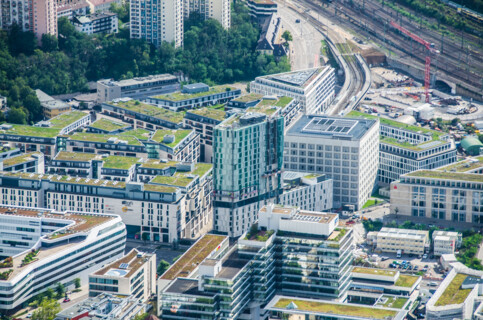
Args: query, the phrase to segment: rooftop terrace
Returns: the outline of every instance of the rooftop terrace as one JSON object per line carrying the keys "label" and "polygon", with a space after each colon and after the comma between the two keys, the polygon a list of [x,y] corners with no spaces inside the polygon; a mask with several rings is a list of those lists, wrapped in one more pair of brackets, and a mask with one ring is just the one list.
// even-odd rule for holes
{"label": "rooftop terrace", "polygon": [[49,120],[47,121],[52,124],[51,128],[58,129],[62,129],[75,122],[89,115],[90,114],[80,111],[73,111],[65,113],[64,113]]}
{"label": "rooftop terrace", "polygon": [[180,101],[192,99],[206,96],[211,95],[222,93],[227,91],[231,91],[236,90],[236,88],[231,86],[226,85],[222,85],[220,86],[216,86],[212,87],[207,91],[190,94],[188,93],[177,92],[173,93],[154,96],[152,98],[163,100],[172,101]]}
{"label": "rooftop terrace", "polygon": [[182,113],[175,112],[162,108],[140,102],[136,100],[131,100],[127,101],[123,101],[113,102],[106,103],[115,106],[141,114],[167,121],[178,124],[182,122],[184,117]]}
{"label": "rooftop terrace", "polygon": [[210,234],[206,234],[200,239],[171,266],[161,277],[161,279],[172,280],[178,277],[187,277],[203,260],[207,258],[209,254],[219,247],[226,238],[225,236],[214,235]]}
{"label": "rooftop terrace", "polygon": [[280,298],[274,305],[273,307],[279,309],[283,309],[287,312],[294,311],[307,311],[312,313],[333,314],[351,317],[374,319],[379,319],[394,318],[399,311],[393,310],[346,303],[344,304],[340,304],[332,302],[320,300],[309,300],[293,298]]}
{"label": "rooftop terrace", "polygon": [[101,118],[90,125],[90,127],[110,132],[130,127],[130,125],[120,122],[110,120],[105,118]]}
{"label": "rooftop terrace", "polygon": [[[94,275],[98,275],[122,277],[127,278],[131,277],[137,271],[142,267],[145,262],[146,254],[142,254],[142,252],[140,257],[137,255],[141,253],[135,249],[132,249],[129,253],[120,259],[115,261],[114,262],[95,272]],[[110,273],[111,269],[116,269],[126,271],[126,273],[117,275],[117,274]]]}
{"label": "rooftop terrace", "polygon": [[37,155],[41,156],[43,154],[39,152],[32,152],[30,153],[22,154],[3,160],[3,164],[4,168],[24,163],[28,161],[32,161],[37,159],[33,157],[33,155]]}
{"label": "rooftop terrace", "polygon": [[[163,144],[169,147],[173,148],[178,145],[181,141],[189,135],[193,130],[189,129],[187,130],[179,129],[177,130],[157,130],[151,138],[152,141]],[[166,135],[173,135],[175,139],[172,143],[167,143],[163,142]]]}
{"label": "rooftop terrace", "polygon": [[139,159],[135,157],[115,156],[110,156],[103,159],[103,168],[113,169],[128,170],[134,165],[139,162],[140,159]]}

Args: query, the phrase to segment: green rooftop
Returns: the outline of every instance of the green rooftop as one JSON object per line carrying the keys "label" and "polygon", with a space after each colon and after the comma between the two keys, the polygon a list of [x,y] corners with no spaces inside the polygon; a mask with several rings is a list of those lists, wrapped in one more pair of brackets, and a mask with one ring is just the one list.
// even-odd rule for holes
{"label": "green rooftop", "polygon": [[483,157],[473,157],[475,158],[468,159],[461,161],[445,166],[437,168],[434,170],[441,171],[445,171],[460,172],[462,173],[470,171],[481,168],[483,167]]}
{"label": "green rooftop", "polygon": [[149,131],[144,129],[138,128],[139,129],[130,130],[123,132],[119,133],[119,136],[125,137],[123,136],[129,136],[137,138],[139,140],[147,140],[151,137],[152,131]]}
{"label": "green rooftop", "polygon": [[208,108],[204,107],[204,108],[197,109],[186,111],[189,113],[195,114],[201,116],[219,121],[221,121],[225,119],[226,112],[223,110],[218,109],[214,108]]}
{"label": "green rooftop", "polygon": [[[294,310],[301,310],[310,312],[341,315],[351,317],[359,317],[371,319],[384,319],[388,317],[393,318],[397,315],[397,311],[359,305],[344,303],[346,304],[340,304],[325,302],[321,300],[317,301],[303,300],[296,299],[280,298],[274,306],[275,308],[286,309],[287,311]],[[293,302],[297,307],[296,309],[286,308]]]}
{"label": "green rooftop", "polygon": [[128,170],[139,161],[139,159],[135,157],[114,156],[110,156],[103,159],[103,168],[114,169]]}
{"label": "green rooftop", "polygon": [[88,114],[80,111],[72,111],[70,112],[64,113],[49,120],[48,121],[52,124],[51,128],[58,129],[62,129],[75,122],[87,116],[88,116]]}
{"label": "green rooftop", "polygon": [[174,187],[159,185],[148,184],[144,184],[144,190],[147,191],[155,192],[168,193],[172,193],[176,192],[177,189]]}
{"label": "green rooftop", "polygon": [[457,180],[469,182],[483,182],[483,175],[479,174],[464,173],[448,172],[433,170],[420,170],[405,174],[406,177],[411,177],[430,178],[448,180]]}
{"label": "green rooftop", "polygon": [[194,170],[191,173],[195,175],[197,175],[201,177],[203,176],[213,168],[213,165],[209,163],[196,163],[195,166]]}
{"label": "green rooftop", "polygon": [[113,102],[106,103],[115,106],[141,114],[178,124],[182,122],[184,117],[183,113],[178,112],[174,112],[166,109],[143,103],[136,100],[131,100],[127,101]]}
{"label": "green rooftop", "polygon": [[11,172],[2,172],[1,175],[5,176],[14,177],[18,177],[23,179],[36,180],[46,180],[54,182],[70,183],[73,184],[80,185],[99,186],[116,188],[123,189],[125,188],[125,182],[98,179],[88,178],[79,178],[68,176],[41,174],[18,172],[13,173]]}
{"label": "green rooftop", "polygon": [[395,286],[411,288],[416,282],[419,278],[419,276],[414,276],[410,275],[400,274],[395,284]]}
{"label": "green rooftop", "polygon": [[257,100],[261,100],[263,97],[263,95],[254,93],[251,93],[244,95],[232,100],[235,101],[245,103]]}
{"label": "green rooftop", "polygon": [[60,133],[60,129],[48,128],[37,127],[25,125],[11,124],[12,128],[7,130],[0,130],[0,133],[11,134],[9,135],[28,136],[35,137],[50,138],[54,138]]}
{"label": "green rooftop", "polygon": [[[435,145],[435,140],[431,140],[420,144],[414,145],[408,142],[399,142],[397,139],[383,136],[380,136],[380,142],[389,144],[403,148],[408,149],[415,151],[423,151],[430,148],[435,148],[440,146],[445,142],[438,144],[436,144]],[[436,141],[440,141],[441,140],[436,140]]]}
{"label": "green rooftop", "polygon": [[31,156],[35,154],[41,155],[41,153],[39,152],[33,152],[29,153],[23,154],[16,156],[3,160],[3,165],[4,167],[8,167],[24,163],[25,162],[34,160],[35,159]]}
{"label": "green rooftop", "polygon": [[353,110],[346,115],[346,117],[350,117],[355,118],[361,117],[369,119],[379,119],[381,124],[394,127],[403,129],[408,131],[424,133],[431,134],[434,140],[439,140],[440,136],[445,135],[445,133],[434,130],[429,129],[407,124],[393,120],[382,117],[371,115],[361,112]]}
{"label": "green rooftop", "polygon": [[196,93],[190,94],[186,93],[178,92],[167,94],[159,95],[151,97],[151,98],[170,101],[181,101],[196,98],[222,93],[227,91],[231,91],[236,90],[236,88],[231,86],[223,85],[219,86],[216,86],[212,87],[207,91]]}
{"label": "green rooftop", "polygon": [[172,176],[163,176],[159,175],[155,177],[151,180],[151,183],[158,184],[173,186],[180,187],[187,187],[194,179],[190,178],[183,174],[176,174]]}
{"label": "green rooftop", "polygon": [[469,275],[463,274],[457,274],[452,280],[443,293],[436,302],[434,306],[443,306],[459,304],[463,303],[465,301],[472,289],[461,289],[461,286],[468,276]]}
{"label": "green rooftop", "polygon": [[109,132],[120,130],[125,128],[130,127],[130,125],[120,122],[113,121],[105,118],[101,118],[93,123],[88,127],[90,127]]}
{"label": "green rooftop", "polygon": [[382,269],[372,268],[355,267],[352,271],[354,273],[370,274],[373,275],[389,276],[391,277],[396,275],[396,271]]}
{"label": "green rooftop", "polygon": [[163,169],[169,167],[176,167],[177,161],[169,161],[165,162],[155,159],[148,159],[143,163],[142,163],[140,167],[144,168]]}
{"label": "green rooftop", "polygon": [[[181,129],[177,129],[179,130],[157,130],[153,136],[151,138],[152,141],[160,143],[173,148],[177,145],[193,131],[191,129],[185,130]],[[164,138],[167,135],[174,135],[175,139],[172,143],[165,143],[163,142]]]}
{"label": "green rooftop", "polygon": [[130,145],[142,145],[142,144],[139,140],[132,136],[125,135],[119,136],[121,135],[109,135],[103,134],[87,133],[83,133],[77,132],[72,135],[67,137],[72,140],[83,141],[103,143],[107,143],[109,139],[113,137],[118,139],[116,143],[119,143],[119,139],[120,140],[128,141],[126,142]]}
{"label": "green rooftop", "polygon": [[64,151],[60,151],[53,160],[75,161],[89,161],[97,158],[99,159],[102,158],[98,155],[94,153],[71,152]]}

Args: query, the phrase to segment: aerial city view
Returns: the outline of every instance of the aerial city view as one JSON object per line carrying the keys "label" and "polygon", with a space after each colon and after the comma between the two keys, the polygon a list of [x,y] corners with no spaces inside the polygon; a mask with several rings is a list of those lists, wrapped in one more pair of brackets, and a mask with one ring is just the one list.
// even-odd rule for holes
{"label": "aerial city view", "polygon": [[483,0],[0,0],[0,320],[404,320],[483,320]]}

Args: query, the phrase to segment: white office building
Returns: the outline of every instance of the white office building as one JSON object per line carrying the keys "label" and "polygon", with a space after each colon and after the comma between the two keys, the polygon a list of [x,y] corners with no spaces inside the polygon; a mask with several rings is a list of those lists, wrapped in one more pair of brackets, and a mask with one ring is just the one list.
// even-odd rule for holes
{"label": "white office building", "polygon": [[250,92],[265,95],[271,95],[291,97],[299,101],[302,105],[306,114],[318,114],[326,112],[334,99],[335,95],[335,74],[334,69],[329,66],[308,69],[258,77],[250,83]]}
{"label": "white office building", "polygon": [[183,0],[130,0],[130,37],[133,39],[143,39],[159,47],[163,41],[171,43],[176,47],[182,46],[183,42]]}
{"label": "white office building", "polygon": [[72,285],[75,278],[80,278],[82,283],[87,283],[88,274],[98,269],[103,265],[112,261],[122,256],[125,248],[126,229],[124,224],[119,216],[110,214],[81,213],[68,211],[62,212],[56,212],[48,209],[2,206],[0,210],[0,230],[1,234],[0,255],[11,257],[4,261],[3,267],[0,271],[0,312],[15,309],[28,300],[51,287],[55,287],[59,282],[65,285]]}
{"label": "white office building", "polygon": [[343,205],[354,205],[356,209],[361,209],[370,196],[377,178],[379,139],[379,122],[375,120],[361,119],[353,119],[308,115],[301,118],[286,131],[284,145],[284,170],[322,174],[333,179],[333,206],[337,208]]}
{"label": "white office building", "polygon": [[462,242],[462,234],[457,232],[449,231],[443,231],[439,230],[433,232],[432,236],[433,242],[433,251],[435,256],[441,256],[447,254],[454,254],[456,249],[460,247]]}

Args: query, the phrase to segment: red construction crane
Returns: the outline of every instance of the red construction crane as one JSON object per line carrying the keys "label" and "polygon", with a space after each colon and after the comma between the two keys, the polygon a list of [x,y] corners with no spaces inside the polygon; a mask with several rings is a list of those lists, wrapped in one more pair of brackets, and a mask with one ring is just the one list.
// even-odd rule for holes
{"label": "red construction crane", "polygon": [[430,102],[429,94],[430,80],[430,69],[431,59],[430,54],[436,54],[440,52],[433,48],[431,44],[420,37],[412,33],[399,25],[393,21],[389,22],[392,26],[422,45],[429,51],[426,57],[425,68],[425,89],[426,103]]}

